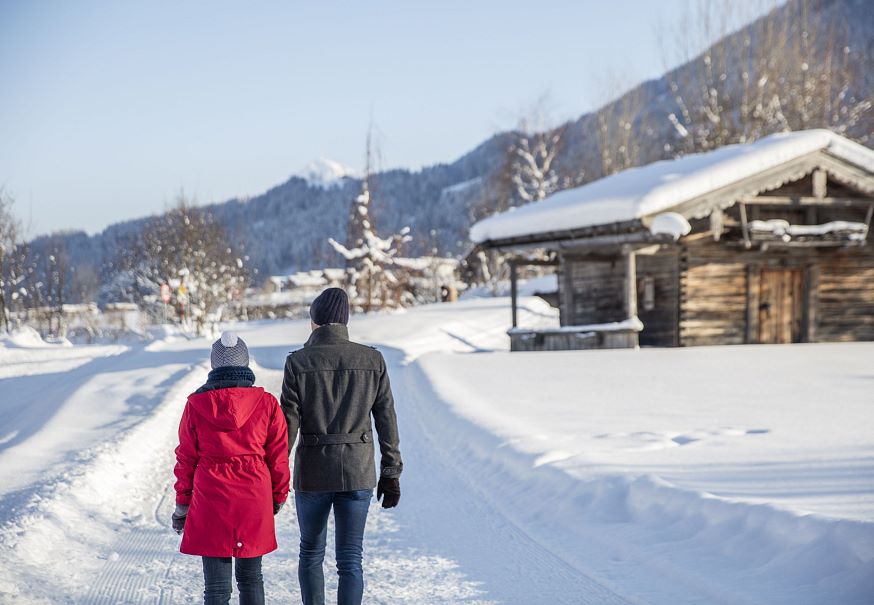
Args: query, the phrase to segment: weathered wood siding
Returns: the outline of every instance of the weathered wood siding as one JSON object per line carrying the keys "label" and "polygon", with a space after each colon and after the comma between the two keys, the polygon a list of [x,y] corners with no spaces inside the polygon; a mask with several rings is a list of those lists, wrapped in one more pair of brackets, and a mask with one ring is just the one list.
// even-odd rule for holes
{"label": "weathered wood siding", "polygon": [[624,295],[625,281],[623,260],[621,256],[611,257],[571,255],[565,255],[563,259],[560,296],[561,300],[561,325],[583,325],[613,322],[625,320]]}
{"label": "weathered wood siding", "polygon": [[819,341],[841,341],[874,340],[874,246],[870,243],[863,249],[852,255],[849,250],[842,254],[834,254],[829,257],[821,255],[818,265],[817,283],[814,292],[817,299],[814,326],[814,340]]}
{"label": "weathered wood siding", "polygon": [[627,330],[604,332],[553,332],[532,330],[527,332],[519,331],[510,333],[511,343],[511,351],[548,351],[601,349],[634,348],[638,346],[638,333],[632,330]]}
{"label": "weathered wood siding", "polygon": [[709,238],[686,244],[681,254],[680,299],[680,345],[685,346],[716,344],[737,344],[758,342],[762,335],[760,300],[761,279],[762,271],[780,269],[801,271],[801,326],[799,340],[809,342],[874,340],[874,242],[870,241],[866,246],[841,249],[829,248],[803,248],[759,250],[747,250],[713,241]]}
{"label": "weathered wood siding", "polygon": [[707,237],[684,245],[680,254],[680,271],[679,343],[683,346],[721,344],[743,344],[746,338],[747,292],[747,265],[738,257],[744,255],[736,248],[732,249]]}
{"label": "weathered wood siding", "polygon": [[[679,342],[678,310],[680,289],[679,284],[679,248],[670,248],[654,254],[640,254],[636,255],[638,296],[638,315],[644,326],[644,330],[639,334],[640,346],[677,346]],[[652,280],[653,295],[652,300],[654,304],[653,309],[647,309],[646,301],[647,280]]]}

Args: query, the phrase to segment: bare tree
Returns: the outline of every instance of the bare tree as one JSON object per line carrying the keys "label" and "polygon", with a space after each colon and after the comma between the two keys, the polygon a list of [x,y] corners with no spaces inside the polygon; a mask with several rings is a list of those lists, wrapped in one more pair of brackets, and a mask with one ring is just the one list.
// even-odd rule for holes
{"label": "bare tree", "polygon": [[15,289],[19,280],[15,267],[14,260],[22,230],[21,223],[12,212],[13,199],[0,188],[0,324],[7,333],[10,328],[8,302],[10,298],[16,298]]}
{"label": "bare tree", "polygon": [[208,210],[194,206],[182,193],[178,198],[176,206],[148,223],[136,243],[134,254],[118,260],[121,265],[126,262],[134,283],[127,286],[143,306],[150,307],[154,315],[158,315],[161,303],[157,301],[161,286],[165,284],[171,286],[171,307],[177,320],[185,326],[203,331],[209,318],[217,318],[227,311],[230,303],[242,295],[248,279],[244,258],[230,242],[227,231]]}
{"label": "bare tree", "polygon": [[630,86],[614,73],[603,77],[598,87],[604,96],[604,104],[595,114],[597,126],[596,130],[601,173],[602,177],[639,165],[642,159],[640,141],[644,126],[640,121],[644,103],[640,86]]}
{"label": "bare tree", "polygon": [[51,239],[45,261],[44,272],[49,303],[52,309],[49,319],[49,333],[61,338],[65,336],[64,307],[66,300],[66,292],[69,268],[69,258],[64,239],[58,235]]}
{"label": "bare tree", "polygon": [[[674,35],[676,56],[698,69],[672,71],[668,75],[670,88],[677,110],[668,115],[679,141],[675,153],[702,151],[733,143],[752,141],[770,133],[819,127],[829,128],[839,133],[856,132],[863,141],[872,137],[872,98],[856,98],[853,82],[860,82],[864,63],[847,44],[845,30],[833,20],[811,19],[811,0],[798,0],[771,11],[740,33],[729,34],[749,16],[750,4],[716,0],[697,3],[681,22]],[[713,43],[696,57],[692,57],[689,39]]]}
{"label": "bare tree", "polygon": [[560,187],[560,181],[554,165],[561,148],[562,139],[566,126],[556,127],[552,126],[548,108],[548,98],[543,94],[528,111],[518,120],[503,168],[509,171],[509,180],[515,188],[515,195],[521,203],[541,201]]}

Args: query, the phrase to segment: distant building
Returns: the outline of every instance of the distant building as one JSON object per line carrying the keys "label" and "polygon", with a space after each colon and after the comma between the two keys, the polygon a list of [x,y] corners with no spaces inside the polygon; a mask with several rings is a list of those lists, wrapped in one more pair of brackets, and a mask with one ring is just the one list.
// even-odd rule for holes
{"label": "distant building", "polygon": [[511,252],[514,265],[526,264],[526,250],[549,250],[557,264],[561,329],[538,332],[515,327],[510,333],[514,350],[767,343],[874,340],[874,246],[869,235],[874,207],[874,151],[828,131],[815,130],[773,135],[750,144],[732,146],[628,170],[481,221],[471,229],[471,238],[482,247]]}
{"label": "distant building", "polygon": [[[342,268],[324,268],[268,278],[261,292],[249,292],[244,301],[248,318],[301,318],[307,316],[309,306],[313,299],[326,288],[335,287],[345,288],[350,295],[353,308],[360,309],[364,306],[354,288],[350,287],[351,270]],[[403,286],[397,290],[404,295],[403,299],[386,301],[385,309],[425,302],[454,302],[463,286],[458,277],[458,259],[428,256],[413,258],[397,257],[386,268],[396,282]]]}
{"label": "distant building", "polygon": [[287,275],[269,277],[262,292],[252,292],[247,295],[244,301],[247,316],[252,319],[265,318],[298,318],[306,316],[310,303],[327,287],[344,287],[346,280],[346,270],[341,268],[327,268],[317,270],[305,271]]}

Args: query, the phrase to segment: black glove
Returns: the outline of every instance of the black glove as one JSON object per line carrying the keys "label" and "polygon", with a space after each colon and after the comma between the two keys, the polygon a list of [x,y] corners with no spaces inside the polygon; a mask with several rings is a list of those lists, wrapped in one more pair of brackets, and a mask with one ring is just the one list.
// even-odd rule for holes
{"label": "black glove", "polygon": [[178,534],[182,534],[189,509],[189,505],[176,505],[176,509],[172,515],[172,527],[176,532]]}
{"label": "black glove", "polygon": [[276,515],[282,508],[284,506],[284,502],[282,503],[278,503],[274,502],[273,505],[273,514]]}
{"label": "black glove", "polygon": [[382,497],[382,507],[387,509],[397,506],[401,495],[399,481],[399,479],[390,477],[380,477],[377,488],[377,498],[378,502]]}

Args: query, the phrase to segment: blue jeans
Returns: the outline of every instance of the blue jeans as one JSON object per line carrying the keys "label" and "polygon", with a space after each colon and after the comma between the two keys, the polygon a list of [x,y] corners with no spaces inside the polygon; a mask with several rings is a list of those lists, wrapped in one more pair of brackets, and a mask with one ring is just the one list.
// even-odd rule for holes
{"label": "blue jeans", "polygon": [[338,605],[358,605],[362,602],[363,588],[363,571],[362,567],[363,537],[369,507],[373,489],[343,492],[295,492],[295,502],[301,537],[298,572],[303,605],[325,605],[323,565],[326,543],[328,517],[333,505],[335,522],[335,539],[337,570],[339,578]]}
{"label": "blue jeans", "polygon": [[[232,590],[232,557],[208,557],[202,556],[205,586],[204,595],[204,605],[225,605],[229,603]],[[235,566],[236,581],[240,595],[240,605],[264,605],[265,600],[261,567],[262,558],[260,556],[251,558],[237,558]]]}

